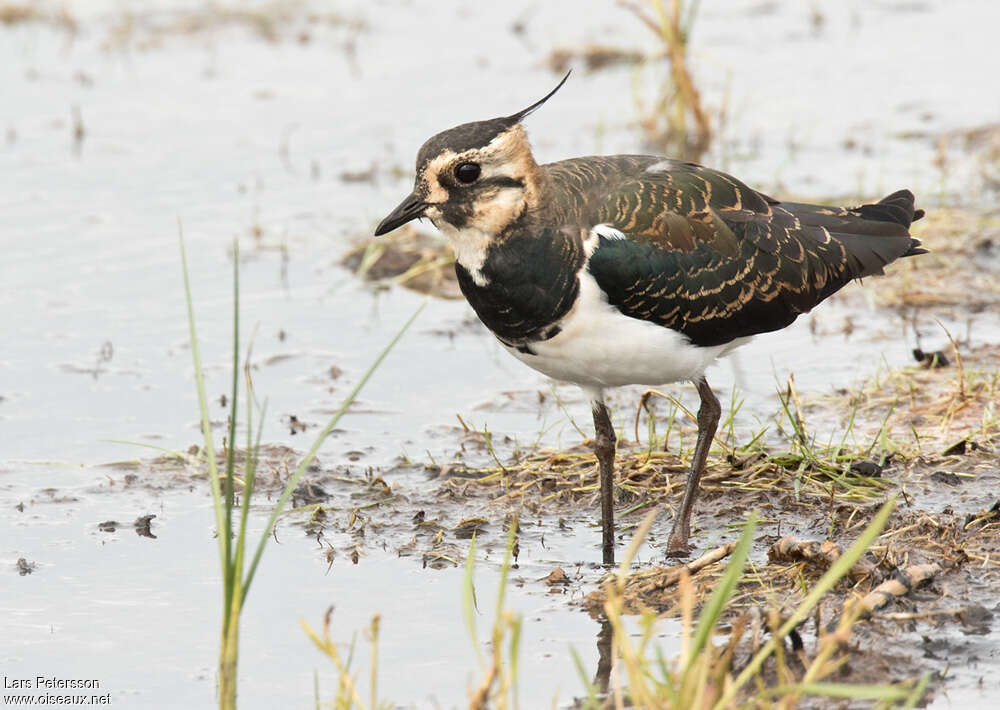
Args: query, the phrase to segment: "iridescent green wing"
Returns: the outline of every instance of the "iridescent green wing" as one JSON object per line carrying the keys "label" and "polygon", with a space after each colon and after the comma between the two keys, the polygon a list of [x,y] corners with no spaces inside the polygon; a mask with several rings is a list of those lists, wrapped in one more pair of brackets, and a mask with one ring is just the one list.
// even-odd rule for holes
{"label": "iridescent green wing", "polygon": [[740,337],[781,329],[855,278],[882,273],[882,267],[899,257],[923,252],[907,232],[910,222],[923,214],[913,209],[913,194],[900,190],[876,204],[847,209],[779,202],[757,192],[730,176],[695,165],[670,161],[660,170],[647,170],[624,182],[597,207],[594,222],[607,224],[624,233],[625,239],[602,238],[587,267],[612,304],[626,315],[679,330],[700,346],[719,345]]}

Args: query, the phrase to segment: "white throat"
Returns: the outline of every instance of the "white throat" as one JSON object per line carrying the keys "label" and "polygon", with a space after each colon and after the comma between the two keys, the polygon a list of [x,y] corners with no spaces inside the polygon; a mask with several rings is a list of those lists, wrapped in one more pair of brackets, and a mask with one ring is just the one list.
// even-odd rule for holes
{"label": "white throat", "polygon": [[469,272],[474,282],[481,287],[488,285],[488,281],[482,273],[482,268],[485,262],[487,248],[493,236],[475,227],[466,227],[462,229],[457,229],[443,220],[440,224],[436,224],[441,232],[448,238],[454,250],[456,261]]}

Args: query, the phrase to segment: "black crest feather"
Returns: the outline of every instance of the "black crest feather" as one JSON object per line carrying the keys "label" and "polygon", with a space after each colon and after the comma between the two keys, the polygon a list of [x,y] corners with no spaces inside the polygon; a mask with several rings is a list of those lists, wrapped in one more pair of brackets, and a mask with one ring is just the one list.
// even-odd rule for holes
{"label": "black crest feather", "polygon": [[572,70],[569,70],[555,88],[549,92],[546,96],[524,109],[503,119],[512,125],[521,121],[540,107],[558,91],[565,83],[568,79]]}

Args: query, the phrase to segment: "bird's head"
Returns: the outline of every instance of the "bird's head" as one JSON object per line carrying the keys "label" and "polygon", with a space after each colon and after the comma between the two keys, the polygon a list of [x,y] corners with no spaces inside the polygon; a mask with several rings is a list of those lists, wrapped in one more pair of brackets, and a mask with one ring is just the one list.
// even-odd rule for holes
{"label": "bird's head", "polygon": [[375,236],[381,236],[414,219],[426,216],[443,232],[475,229],[486,234],[497,234],[537,201],[541,172],[532,155],[528,139],[521,121],[558,91],[568,77],[568,73],[548,95],[527,108],[509,116],[463,124],[437,134],[424,143],[417,156],[414,190],[376,227]]}

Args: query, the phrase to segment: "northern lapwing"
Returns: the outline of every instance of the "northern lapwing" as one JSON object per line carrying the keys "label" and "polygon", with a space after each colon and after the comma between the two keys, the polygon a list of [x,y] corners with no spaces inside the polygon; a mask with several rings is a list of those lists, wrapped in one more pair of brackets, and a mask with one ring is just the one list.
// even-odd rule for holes
{"label": "northern lapwing", "polygon": [[881,273],[885,265],[901,257],[926,253],[908,232],[911,222],[922,217],[909,190],[897,191],[876,203],[847,208],[783,202],[754,190],[732,176],[688,162],[647,155],[589,156],[540,165],[535,162],[522,121],[564,85],[568,75],[540,101],[510,116],[463,124],[432,136],[418,151],[414,191],[376,227],[375,236],[383,235],[416,218],[428,217],[453,245],[459,287],[483,323],[513,356],[553,379],[578,384],[591,401],[595,428],[594,448],[600,472],[604,564],[614,564],[614,462],[616,438],[603,397],[605,388],[634,384],[651,386],[691,380],[700,395],[697,442],[683,497],[667,542],[667,555],[686,555],[691,513],[722,408],[705,379],[706,366],[757,334],[782,329],[852,280]]}

